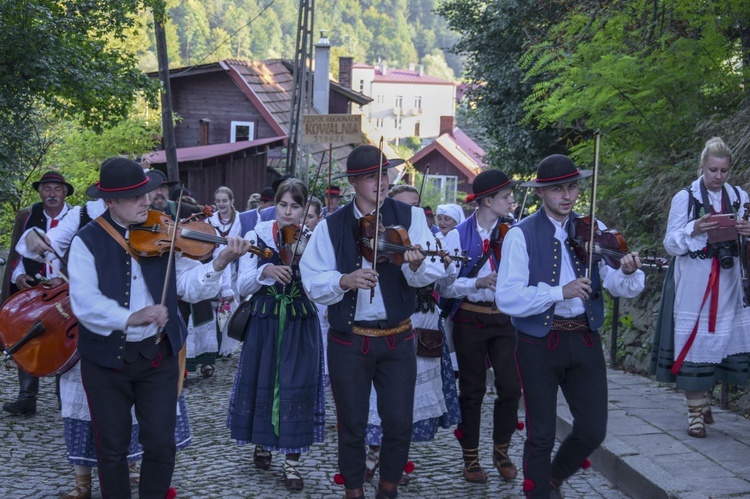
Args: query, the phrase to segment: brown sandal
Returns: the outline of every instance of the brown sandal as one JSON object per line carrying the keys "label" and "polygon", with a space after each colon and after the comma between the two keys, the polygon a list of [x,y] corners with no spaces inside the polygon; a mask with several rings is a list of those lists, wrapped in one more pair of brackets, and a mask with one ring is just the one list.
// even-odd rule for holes
{"label": "brown sandal", "polygon": [[263,449],[261,445],[256,445],[254,452],[253,459],[255,467],[265,470],[269,469],[271,464],[272,456],[271,452]]}
{"label": "brown sandal", "polygon": [[699,400],[687,400],[688,412],[688,418],[689,426],[687,432],[689,436],[697,438],[706,438],[705,421],[702,407],[706,401],[704,398]]}
{"label": "brown sandal", "polygon": [[514,480],[518,474],[517,468],[509,458],[508,453],[510,442],[503,444],[495,444],[493,450],[493,464],[501,476],[506,481]]}
{"label": "brown sandal", "polygon": [[488,477],[482,468],[478,460],[478,449],[463,449],[463,457],[464,461],[463,476],[466,481],[473,483],[487,483]]}
{"label": "brown sandal", "polygon": [[366,458],[365,482],[372,483],[376,472],[379,467],[379,454],[380,446],[375,449],[369,446],[368,451]]}
{"label": "brown sandal", "polygon": [[85,475],[76,475],[76,484],[73,490],[64,495],[61,499],[91,499],[92,496],[91,491],[92,487],[91,478],[91,474]]}
{"label": "brown sandal", "polygon": [[293,461],[289,459],[286,459],[284,465],[284,481],[286,489],[290,491],[299,491],[303,490],[304,484],[302,477],[297,468],[299,465],[299,461]]}

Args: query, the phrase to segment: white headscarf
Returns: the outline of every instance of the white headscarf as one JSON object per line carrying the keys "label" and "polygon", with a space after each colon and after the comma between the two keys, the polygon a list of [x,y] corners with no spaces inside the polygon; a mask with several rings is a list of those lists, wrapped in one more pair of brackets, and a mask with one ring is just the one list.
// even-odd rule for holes
{"label": "white headscarf", "polygon": [[443,204],[437,206],[436,215],[445,215],[450,217],[454,220],[459,224],[465,220],[465,216],[463,210],[459,205],[455,204]]}

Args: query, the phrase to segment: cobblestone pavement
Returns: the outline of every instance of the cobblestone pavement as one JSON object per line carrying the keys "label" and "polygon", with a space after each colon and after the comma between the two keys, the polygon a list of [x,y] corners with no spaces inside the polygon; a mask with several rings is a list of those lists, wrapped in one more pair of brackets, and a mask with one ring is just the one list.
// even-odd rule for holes
{"label": "cobblestone pavement", "polygon": [[[305,482],[304,492],[290,493],[284,489],[281,470],[283,460],[274,454],[271,469],[267,471],[256,470],[252,465],[252,446],[237,446],[230,438],[226,425],[227,404],[237,363],[236,358],[218,360],[215,376],[201,379],[192,373],[185,386],[192,436],[192,445],[179,453],[173,483],[181,498],[250,498],[307,497],[316,498],[343,497],[343,487],[333,484],[333,476],[337,472],[336,455],[335,414],[329,390],[327,401],[326,442],[313,446],[310,453],[301,457],[301,469]],[[1,411],[0,420],[4,478],[0,482],[0,498],[56,498],[72,489],[74,482],[73,468],[66,459],[62,423],[54,393],[55,378],[43,378],[41,384],[37,416],[13,416]],[[480,461],[490,476],[488,484],[469,484],[462,479],[460,449],[452,430],[440,430],[435,441],[413,444],[410,458],[416,465],[409,487],[401,488],[399,498],[445,498],[522,497],[521,476],[511,483],[504,483],[492,466],[490,415],[492,405],[488,396],[484,409]],[[564,486],[565,498],[625,498],[592,468],[575,474]],[[16,371],[1,369],[0,374],[0,397],[2,402],[15,399],[18,387]],[[523,434],[517,431],[511,446],[511,457],[517,465],[521,460]],[[374,498],[375,488],[367,485],[366,495]],[[95,478],[94,498],[101,498]]]}

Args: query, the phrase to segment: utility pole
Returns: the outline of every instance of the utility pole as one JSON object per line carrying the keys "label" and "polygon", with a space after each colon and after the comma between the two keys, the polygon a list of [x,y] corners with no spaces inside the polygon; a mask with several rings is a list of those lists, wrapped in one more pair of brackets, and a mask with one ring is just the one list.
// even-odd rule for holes
{"label": "utility pole", "polygon": [[163,11],[161,16],[155,9],[154,14],[155,35],[156,39],[159,75],[162,85],[161,97],[162,109],[162,124],[164,139],[164,143],[167,165],[167,176],[170,181],[180,181],[179,168],[176,153],[176,142],[173,123],[173,116],[169,70],[169,62],[164,27],[159,18],[164,18]]}
{"label": "utility pole", "polygon": [[312,91],[310,87],[310,72],[308,68],[309,62],[312,58],[313,46],[312,34],[314,15],[314,0],[300,0],[299,5],[298,22],[293,71],[294,82],[292,88],[291,103],[286,164],[286,172],[295,176],[299,152],[302,114],[307,114],[311,112],[311,104],[310,99]]}

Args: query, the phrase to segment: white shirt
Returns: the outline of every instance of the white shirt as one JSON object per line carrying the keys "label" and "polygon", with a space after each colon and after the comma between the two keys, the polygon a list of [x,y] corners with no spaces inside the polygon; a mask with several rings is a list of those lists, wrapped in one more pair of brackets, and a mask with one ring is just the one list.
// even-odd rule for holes
{"label": "white shirt", "polygon": [[[556,316],[570,318],[585,313],[583,302],[580,298],[563,299],[563,286],[576,279],[571,256],[567,250],[562,249],[562,263],[560,271],[560,285],[554,286],[541,282],[534,286],[529,286],[529,258],[524,235],[520,228],[515,227],[510,229],[504,238],[495,297],[499,308],[505,313],[513,317],[526,317],[542,313],[554,304]],[[629,298],[637,296],[645,287],[645,275],[640,269],[630,275],[625,275],[621,269],[615,270],[602,262],[598,265],[604,288],[614,296]],[[568,236],[565,225],[549,217],[555,228],[555,238],[564,246]],[[605,226],[599,221],[599,227],[604,230]]]}
{"label": "white shirt", "polygon": [[[73,312],[82,324],[91,332],[105,336],[116,330],[126,331],[126,341],[139,341],[158,333],[156,325],[128,327],[126,322],[132,313],[156,303],[147,288],[140,266],[136,260],[131,257],[131,280],[129,308],[121,307],[118,302],[105,296],[99,289],[99,277],[96,272],[95,257],[79,237],[74,237],[71,244],[68,266],[69,272],[71,305]],[[213,269],[213,262],[203,264],[177,254],[175,258],[175,267],[177,286],[177,294],[184,301],[193,303],[214,297],[219,292],[222,272],[218,272]]]}
{"label": "white shirt", "polygon": [[[249,252],[240,257],[237,284],[240,296],[247,296],[255,293],[263,286],[268,286],[272,285],[276,282],[273,278],[269,277],[262,279],[260,277],[263,271],[270,263],[258,266],[259,256]],[[274,221],[267,221],[265,222],[259,222],[254,229],[250,231],[245,235],[245,239],[252,242],[257,246],[259,239],[263,241],[266,246],[278,252],[278,250],[273,232]]]}
{"label": "white shirt", "polygon": [[[328,223],[331,219],[325,218],[314,230],[300,261],[300,267],[304,288],[311,301],[327,306],[340,302],[346,292],[340,286],[340,280],[343,274],[337,270],[335,253],[331,242]],[[355,321],[383,320],[387,318],[381,290],[379,284],[375,288],[374,299],[370,304],[370,289],[359,289],[356,302]],[[422,263],[416,272],[412,272],[407,262],[400,266],[408,285],[416,288],[428,285],[444,275],[446,271],[439,259],[434,262],[428,257]],[[424,211],[417,207],[411,207],[412,221],[407,233],[413,246],[417,244],[424,248],[436,248],[436,242],[426,222]],[[361,268],[371,269],[373,265],[362,256]],[[354,217],[359,220],[363,215],[353,203]],[[342,230],[338,226],[334,230]]]}
{"label": "white shirt", "polygon": [[[43,209],[43,213],[46,219],[46,230],[50,232],[50,226],[53,220],[58,220],[58,226],[63,223],[69,213],[73,214],[75,208],[71,209],[68,204],[64,203],[62,210],[56,217],[52,217]],[[45,273],[47,278],[59,277],[60,263],[56,258],[45,263],[46,268]],[[38,255],[28,256],[18,249],[22,247],[25,248],[25,236],[35,228],[29,228],[21,236],[16,246],[16,250],[22,257],[33,259],[40,262],[46,261]],[[26,273],[23,261],[19,260],[11,276],[11,282],[14,284],[19,276]]]}

